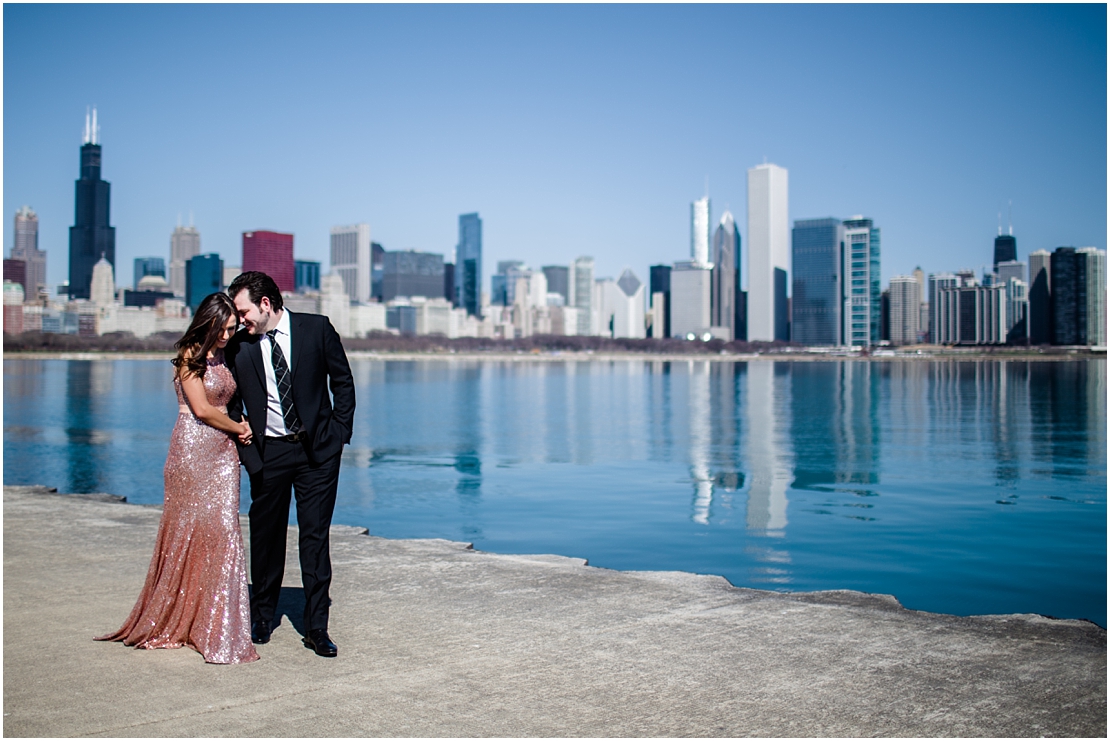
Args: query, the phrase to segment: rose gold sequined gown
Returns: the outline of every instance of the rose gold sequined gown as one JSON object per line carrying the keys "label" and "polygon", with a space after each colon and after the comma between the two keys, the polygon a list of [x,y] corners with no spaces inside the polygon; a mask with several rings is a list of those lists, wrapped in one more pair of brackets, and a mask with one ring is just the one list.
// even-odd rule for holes
{"label": "rose gold sequined gown", "polygon": [[[202,654],[206,662],[221,664],[245,663],[259,659],[250,639],[250,617],[242,533],[238,517],[240,481],[239,460],[235,443],[229,435],[200,421],[190,410],[178,379],[174,380],[180,411],[172,434],[164,474],[165,487],[164,504],[154,552],[144,586],[125,624],[115,633],[97,638],[148,649],[188,646]],[[203,380],[208,402],[223,411],[237,388],[220,352],[209,363]]]}

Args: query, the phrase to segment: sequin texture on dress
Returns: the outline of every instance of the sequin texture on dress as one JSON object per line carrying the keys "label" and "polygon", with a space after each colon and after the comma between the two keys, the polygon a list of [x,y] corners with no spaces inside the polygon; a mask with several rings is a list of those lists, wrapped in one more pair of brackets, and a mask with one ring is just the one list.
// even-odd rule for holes
{"label": "sequin texture on dress", "polygon": [[[148,575],[134,608],[120,630],[96,640],[122,641],[126,645],[149,649],[188,646],[201,653],[206,662],[217,664],[247,663],[259,659],[250,638],[250,617],[242,533],[239,521],[240,465],[235,443],[230,435],[201,421],[192,413],[178,379],[174,379],[180,410],[171,438],[164,473],[165,489],[163,511]],[[219,351],[209,362],[203,381],[208,403],[224,412],[237,387]]]}

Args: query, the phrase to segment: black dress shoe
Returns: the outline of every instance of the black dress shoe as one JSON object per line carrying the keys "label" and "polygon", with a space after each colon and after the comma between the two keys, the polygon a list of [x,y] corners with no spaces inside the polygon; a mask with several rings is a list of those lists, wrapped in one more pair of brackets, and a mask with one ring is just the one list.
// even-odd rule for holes
{"label": "black dress shoe", "polygon": [[252,623],[251,628],[251,639],[254,644],[265,644],[269,642],[272,630],[270,622],[266,620],[259,620]]}
{"label": "black dress shoe", "polygon": [[308,632],[308,634],[302,639],[305,646],[313,650],[318,655],[324,657],[337,657],[337,646],[332,642],[325,629],[315,629]]}

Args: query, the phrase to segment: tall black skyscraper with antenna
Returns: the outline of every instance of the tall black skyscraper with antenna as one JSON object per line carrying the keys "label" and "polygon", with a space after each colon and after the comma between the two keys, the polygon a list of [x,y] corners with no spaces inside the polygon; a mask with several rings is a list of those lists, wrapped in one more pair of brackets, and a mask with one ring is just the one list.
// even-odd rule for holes
{"label": "tall black skyscraper with antenna", "polygon": [[1013,261],[1017,260],[1016,239],[1013,235],[1012,220],[1012,213],[1010,218],[1009,233],[1003,236],[1000,215],[999,213],[999,233],[994,242],[994,252],[993,269],[997,272],[999,262]]}
{"label": "tall black skyscraper with antenna", "polygon": [[90,114],[86,114],[84,141],[81,151],[81,177],[76,181],[75,198],[75,224],[70,229],[69,254],[69,294],[71,298],[89,299],[93,267],[103,255],[115,268],[115,254],[114,227],[109,225],[110,203],[110,183],[101,179],[101,149],[95,107]]}

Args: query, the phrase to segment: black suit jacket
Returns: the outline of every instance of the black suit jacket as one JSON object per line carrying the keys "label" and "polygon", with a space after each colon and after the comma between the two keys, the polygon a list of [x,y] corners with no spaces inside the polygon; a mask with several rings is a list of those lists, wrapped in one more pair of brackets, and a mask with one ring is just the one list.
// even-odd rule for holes
{"label": "black suit jacket", "polygon": [[[291,347],[289,359],[293,402],[307,435],[307,454],[313,463],[323,462],[339,452],[351,440],[355,403],[353,376],[338,334],[326,316],[289,312]],[[245,407],[253,434],[252,444],[239,446],[240,459],[251,475],[262,470],[267,412],[266,378],[260,336],[251,335],[244,329],[235,335],[225,351],[226,361],[237,383],[237,391],[227,407],[230,419],[240,421]]]}

